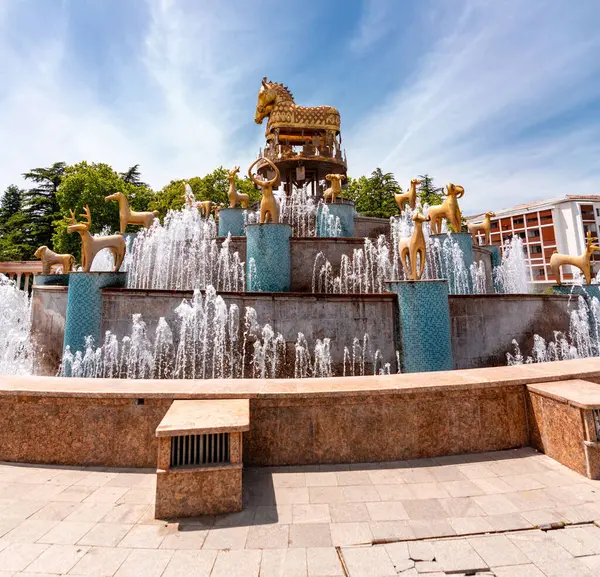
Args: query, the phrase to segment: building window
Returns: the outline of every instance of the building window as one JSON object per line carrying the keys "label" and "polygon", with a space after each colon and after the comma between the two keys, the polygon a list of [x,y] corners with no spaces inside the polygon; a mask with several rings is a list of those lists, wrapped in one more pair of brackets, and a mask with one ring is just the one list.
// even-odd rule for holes
{"label": "building window", "polygon": [[596,214],[599,218],[600,216],[600,208],[596,208]]}
{"label": "building window", "polygon": [[540,236],[540,232],[539,229],[529,229],[527,232],[528,237],[531,238],[535,238]]}
{"label": "building window", "polygon": [[522,218],[517,218],[519,219],[514,219],[514,224],[522,224],[524,223],[524,219]]}
{"label": "building window", "polygon": [[531,245],[529,248],[531,254],[540,254],[542,253],[542,249],[541,245]]}

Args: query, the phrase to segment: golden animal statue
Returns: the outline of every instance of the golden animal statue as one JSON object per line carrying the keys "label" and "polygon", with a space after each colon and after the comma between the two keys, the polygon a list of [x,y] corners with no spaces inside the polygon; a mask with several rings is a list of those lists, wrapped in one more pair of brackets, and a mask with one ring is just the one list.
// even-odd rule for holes
{"label": "golden animal statue", "polygon": [[398,249],[401,262],[404,269],[409,280],[420,280],[424,271],[426,255],[426,245],[422,227],[424,222],[430,221],[429,217],[425,217],[417,212],[412,219],[414,223],[414,230],[412,236],[399,239]]}
{"label": "golden animal statue", "polygon": [[54,252],[45,245],[40,247],[35,251],[34,256],[42,261],[42,274],[51,274],[52,265],[61,265],[63,274],[68,273],[72,271],[75,260],[73,256],[69,254],[58,254]]}
{"label": "golden animal statue", "polygon": [[464,187],[450,183],[446,185],[446,192],[442,193],[447,196],[442,204],[429,207],[428,212],[428,216],[430,217],[432,234],[440,234],[442,219],[445,218],[452,227],[454,232],[460,232],[461,226],[461,214],[457,200],[464,195]]}
{"label": "golden animal statue", "polygon": [[[279,179],[280,175],[278,168],[267,158],[257,158],[248,169],[248,175],[255,185],[262,189],[262,197],[260,205],[260,224],[265,224],[268,220],[275,224],[279,223],[279,215],[280,209],[279,204],[273,193],[273,187]],[[263,160],[266,162],[275,170],[275,177],[269,180],[258,177],[252,174],[252,170],[257,163]]]}
{"label": "golden animal statue", "polygon": [[77,223],[74,211],[70,210],[71,217],[66,217],[66,220],[71,223],[66,229],[69,234],[78,232],[82,240],[81,255],[81,263],[83,272],[89,272],[93,261],[97,253],[101,250],[106,248],[110,250],[113,256],[114,262],[113,272],[118,272],[125,256],[126,248],[125,240],[120,234],[101,237],[95,237],[90,234],[89,229],[92,225],[92,221],[89,207],[87,204],[84,209],[86,214],[79,214],[87,218],[87,223]]}
{"label": "golden animal statue", "polygon": [[158,211],[151,211],[139,212],[130,209],[127,197],[121,192],[117,192],[113,194],[105,197],[105,201],[117,200],[119,204],[120,216],[120,230],[121,234],[125,233],[128,224],[144,226],[147,230],[151,226],[155,218],[158,217]]}
{"label": "golden animal statue", "polygon": [[[314,130],[324,131],[334,136],[340,132],[340,114],[336,108],[328,106],[306,107],[297,105],[294,101],[293,96],[289,89],[281,84],[269,81],[264,77],[258,95],[258,99],[255,114],[255,122],[261,125],[264,118],[269,117],[266,130],[267,141],[273,139],[276,131],[291,129],[295,132],[305,130],[309,131]],[[303,143],[305,139],[301,133],[294,136],[286,136],[287,140],[296,140]]]}
{"label": "golden animal statue", "polygon": [[213,202],[209,200],[201,201],[195,203],[196,208],[198,209],[201,217],[205,218],[209,218],[213,210]]}
{"label": "golden animal statue", "polygon": [[595,252],[600,252],[600,246],[593,244],[593,241],[598,241],[597,237],[593,239],[590,232],[587,233],[586,249],[585,253],[579,256],[564,255],[557,252],[551,255],[550,264],[551,269],[556,278],[559,285],[561,284],[560,271],[560,267],[567,265],[573,266],[581,270],[585,278],[586,284],[591,284],[591,255]]}
{"label": "golden animal statue", "polygon": [[331,182],[331,186],[324,191],[324,199],[326,202],[329,198],[331,203],[335,202],[335,201],[338,196],[342,199],[342,193],[341,182],[346,179],[346,176],[342,174],[327,174],[325,178]]}
{"label": "golden animal statue", "polygon": [[490,218],[496,216],[494,212],[486,212],[484,216],[484,221],[480,223],[468,223],[467,227],[472,236],[474,245],[478,243],[478,235],[481,233],[484,237],[484,245],[491,245],[490,234],[491,222]]}
{"label": "golden animal statue", "polygon": [[239,166],[235,166],[234,168],[230,170],[228,174],[229,182],[229,189],[228,193],[229,203],[229,208],[235,208],[238,202],[242,205],[240,206],[245,209],[248,208],[249,198],[247,194],[237,192],[235,185],[235,175],[239,172],[240,168]]}
{"label": "golden animal statue", "polygon": [[399,209],[402,213],[407,203],[413,211],[416,207],[417,193],[416,186],[423,182],[417,179],[412,179],[410,185],[409,191],[405,193],[395,193],[394,196]]}

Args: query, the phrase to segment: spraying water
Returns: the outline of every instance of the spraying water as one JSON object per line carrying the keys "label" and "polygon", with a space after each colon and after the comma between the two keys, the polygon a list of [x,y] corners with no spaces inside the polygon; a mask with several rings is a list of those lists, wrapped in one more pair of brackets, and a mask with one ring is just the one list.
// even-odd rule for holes
{"label": "spraying water", "polygon": [[497,293],[510,294],[527,294],[529,291],[527,277],[527,268],[525,257],[523,242],[521,238],[517,236],[513,236],[511,240],[506,241],[503,248],[501,264],[494,269],[493,276],[495,289]]}
{"label": "spraying water", "polygon": [[16,375],[32,373],[33,363],[33,352],[30,338],[31,320],[31,303],[27,292],[19,289],[15,282],[0,273],[0,325],[2,329],[0,333],[0,374],[9,374]]}

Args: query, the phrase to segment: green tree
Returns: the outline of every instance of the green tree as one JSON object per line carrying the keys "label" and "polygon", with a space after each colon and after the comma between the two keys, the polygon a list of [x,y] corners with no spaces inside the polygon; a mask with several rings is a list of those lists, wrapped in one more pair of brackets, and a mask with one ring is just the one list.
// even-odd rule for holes
{"label": "green tree", "polygon": [[387,218],[398,213],[398,209],[395,201],[394,194],[403,191],[397,182],[392,173],[383,173],[380,168],[376,168],[369,177],[362,176],[357,179],[348,178],[348,186],[344,195],[347,199],[354,200],[357,212],[366,216]]}
{"label": "green tree", "polygon": [[23,191],[15,185],[10,185],[6,190],[0,202],[0,260],[5,261],[12,261],[27,260],[31,259],[36,248],[27,243],[27,228],[26,217],[22,210],[23,198],[22,200]]}
{"label": "green tree", "polygon": [[[228,171],[221,166],[203,177],[194,177],[187,179],[173,180],[161,190],[156,193],[150,206],[150,210],[157,210],[162,218],[170,210],[180,210],[184,203],[185,185],[186,181],[192,189],[196,200],[210,200],[217,204],[228,206],[228,192],[229,188]],[[236,188],[239,192],[248,194],[250,203],[256,202],[261,197],[260,192],[254,185],[251,180],[246,177],[242,179],[236,176]]]}
{"label": "green tree", "polygon": [[22,175],[25,179],[34,182],[36,186],[23,193],[23,211],[26,215],[27,233],[27,243],[35,249],[43,244],[52,248],[53,222],[61,215],[56,194],[63,177],[66,165],[64,162],[57,162],[49,167],[34,168]]}
{"label": "green tree", "polygon": [[128,169],[126,172],[119,173],[119,175],[125,183],[130,184],[137,186],[143,186],[148,187],[148,185],[141,181],[141,173],[139,169],[139,164],[136,164]]}
{"label": "green tree", "polygon": [[[72,254],[79,260],[81,242],[78,234],[68,234],[66,230],[69,223],[64,219],[70,215],[69,210],[74,210],[78,221],[85,222],[85,217],[80,216],[84,211],[84,206],[88,204],[92,219],[91,234],[98,233],[105,229],[115,232],[119,232],[119,204],[115,201],[105,202],[105,197],[116,192],[122,192],[128,197],[131,207],[137,210],[147,210],[153,198],[153,192],[145,185],[137,185],[125,182],[109,165],[102,163],[88,163],[84,161],[66,168],[63,180],[60,185],[57,194],[61,218],[55,221],[56,230],[53,239],[57,252],[64,252]],[[139,229],[132,226],[131,231]]]}
{"label": "green tree", "polygon": [[422,205],[426,204],[430,206],[442,204],[444,198],[443,191],[443,187],[439,188],[435,186],[433,178],[427,174],[418,177],[421,182],[417,191],[417,195],[420,200]]}

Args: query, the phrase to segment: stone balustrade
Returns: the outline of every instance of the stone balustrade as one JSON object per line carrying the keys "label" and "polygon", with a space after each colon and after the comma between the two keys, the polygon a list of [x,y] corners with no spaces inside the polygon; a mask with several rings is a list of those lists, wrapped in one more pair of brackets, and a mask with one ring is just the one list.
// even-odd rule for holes
{"label": "stone balustrade", "polygon": [[34,276],[42,273],[42,265],[41,261],[0,261],[0,274],[1,274],[15,281],[18,287],[27,292],[33,283]]}

